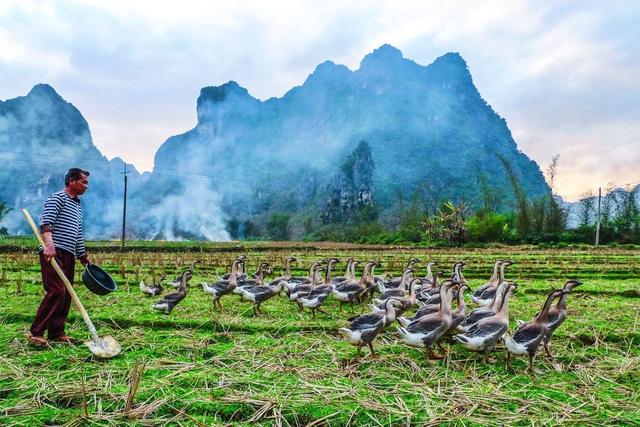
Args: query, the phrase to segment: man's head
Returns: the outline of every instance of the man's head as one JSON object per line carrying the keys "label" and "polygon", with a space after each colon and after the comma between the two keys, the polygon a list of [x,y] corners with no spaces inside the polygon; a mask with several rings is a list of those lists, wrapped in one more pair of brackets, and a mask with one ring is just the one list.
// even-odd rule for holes
{"label": "man's head", "polygon": [[85,193],[88,187],[88,176],[91,174],[87,171],[83,170],[79,168],[70,168],[65,176],[65,187],[68,193],[73,197],[81,195]]}

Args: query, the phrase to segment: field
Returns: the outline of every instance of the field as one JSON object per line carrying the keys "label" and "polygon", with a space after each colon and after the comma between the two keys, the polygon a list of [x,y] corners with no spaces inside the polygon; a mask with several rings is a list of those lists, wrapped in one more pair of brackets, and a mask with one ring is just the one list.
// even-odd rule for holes
{"label": "field", "polygon": [[[110,272],[119,284],[118,292],[102,297],[92,294],[80,284],[75,287],[102,336],[113,335],[123,346],[122,354],[111,360],[95,360],[85,346],[56,345],[41,350],[27,344],[25,337],[43,293],[33,241],[23,240],[0,243],[0,424],[5,425],[316,425],[473,425],[640,424],[640,251],[617,249],[542,250],[531,247],[450,250],[315,244],[143,244],[119,252],[116,244],[92,243],[90,248],[94,261]],[[249,270],[254,271],[260,261],[270,262],[279,274],[285,257],[292,255],[299,259],[294,274],[303,275],[311,261],[331,256],[381,260],[383,266],[375,271],[399,274],[411,254],[424,261],[435,260],[448,271],[455,260],[467,261],[464,273],[473,289],[487,281],[495,258],[514,259],[506,275],[521,285],[509,306],[512,329],[516,319],[529,319],[540,309],[546,292],[573,277],[585,283],[568,297],[569,316],[551,341],[555,360],[540,355],[536,365],[545,372],[535,377],[526,374],[527,359],[517,358],[509,371],[505,370],[503,343],[494,352],[495,363],[483,363],[481,356],[450,343],[450,356],[442,361],[425,361],[422,352],[404,345],[393,325],[373,342],[379,357],[371,358],[365,348],[361,360],[355,361],[356,348],[343,341],[336,332],[352,314],[330,299],[326,305],[329,316],[301,312],[282,296],[263,304],[264,316],[254,316],[250,304],[235,297],[223,297],[224,313],[213,309],[210,296],[203,292],[199,283],[227,270],[234,256],[247,254]],[[142,296],[137,282],[166,273],[171,277],[195,260],[201,260],[191,281],[187,298],[168,316],[149,308],[155,299]],[[72,305],[67,332],[81,339],[90,337],[78,312]],[[417,265],[422,276],[424,263]],[[344,272],[341,262],[336,273]]]}

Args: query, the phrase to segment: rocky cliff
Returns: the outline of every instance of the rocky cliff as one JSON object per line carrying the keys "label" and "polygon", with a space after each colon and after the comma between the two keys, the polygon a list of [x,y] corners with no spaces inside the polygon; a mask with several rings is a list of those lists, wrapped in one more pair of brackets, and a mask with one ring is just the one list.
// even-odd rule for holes
{"label": "rocky cliff", "polygon": [[[335,202],[343,214],[355,203],[363,203],[370,198],[380,212],[392,209],[399,194],[408,199],[414,191],[429,187],[442,199],[463,200],[470,206],[480,205],[479,176],[486,185],[508,189],[510,184],[496,153],[508,160],[530,198],[549,193],[539,166],[518,149],[505,122],[480,96],[464,60],[457,53],[447,53],[426,67],[406,58],[393,46],[385,45],[366,56],[355,71],[329,61],[320,64],[301,86],[295,87],[281,97],[258,101],[236,82],[203,88],[197,100],[197,125],[184,133],[168,138],[156,153],[154,171],[144,176],[134,173],[131,177],[129,233],[140,238],[188,238],[227,239],[227,220],[262,222],[273,213],[288,213],[293,219],[314,217],[317,222],[339,220],[327,206]],[[111,237],[119,235],[122,189],[121,161],[108,162],[92,144],[89,127],[79,112],[47,85],[37,85],[27,96],[0,103],[0,154],[6,167],[0,172],[2,187],[0,198],[14,208],[27,206],[37,212],[46,194],[60,188],[61,176],[68,166],[81,166],[92,171],[91,189],[86,198],[87,230],[90,237]],[[367,141],[367,156],[354,155],[359,165],[371,164],[365,179],[343,173],[360,141]],[[12,231],[25,228],[15,211],[4,223]]]}

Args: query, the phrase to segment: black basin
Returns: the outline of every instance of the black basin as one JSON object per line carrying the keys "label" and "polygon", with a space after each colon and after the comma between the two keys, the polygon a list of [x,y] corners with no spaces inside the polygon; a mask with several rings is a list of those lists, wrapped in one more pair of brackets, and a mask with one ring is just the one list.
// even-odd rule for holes
{"label": "black basin", "polygon": [[108,273],[99,267],[93,264],[87,264],[82,274],[82,281],[87,288],[94,293],[100,295],[104,295],[116,290],[118,286]]}

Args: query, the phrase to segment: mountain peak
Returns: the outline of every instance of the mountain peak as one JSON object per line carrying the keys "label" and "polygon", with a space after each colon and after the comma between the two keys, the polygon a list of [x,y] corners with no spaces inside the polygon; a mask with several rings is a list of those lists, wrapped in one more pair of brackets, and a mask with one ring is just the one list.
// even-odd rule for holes
{"label": "mountain peak", "polygon": [[63,100],[61,96],[57,93],[53,87],[48,84],[41,83],[34,86],[28,94],[27,97],[34,97],[45,98],[50,100],[61,101]]}
{"label": "mountain peak", "polygon": [[242,97],[251,97],[247,89],[241,86],[235,81],[232,80],[220,86],[210,86],[202,88],[198,100],[198,106],[202,102],[207,101],[211,101],[215,103],[222,102],[230,96],[235,95]]}
{"label": "mountain peak", "polygon": [[400,50],[388,44],[384,44],[371,53],[367,54],[361,62],[360,69],[384,67],[385,65],[397,63],[404,60],[402,53]]}
{"label": "mountain peak", "polygon": [[333,61],[327,60],[318,65],[315,69],[313,73],[308,76],[304,84],[305,85],[311,84],[315,82],[334,83],[344,80],[351,72],[345,65],[336,65]]}
{"label": "mountain peak", "polygon": [[[222,85],[206,87],[202,88],[199,96],[197,100],[197,109],[198,123],[203,123],[213,119],[216,111],[220,113],[224,111],[228,112],[232,111],[239,112],[243,114],[249,114],[252,110],[260,101],[251,96],[246,88],[242,87],[236,81],[230,81]],[[224,109],[220,106],[224,103]]]}
{"label": "mountain peak", "polygon": [[449,52],[437,58],[431,65],[441,64],[445,64],[449,66],[456,67],[460,67],[466,70],[468,69],[466,62],[458,52]]}
{"label": "mountain peak", "polygon": [[437,58],[432,64],[428,66],[428,70],[449,80],[463,80],[471,82],[471,76],[466,62],[458,52],[450,52]]}

